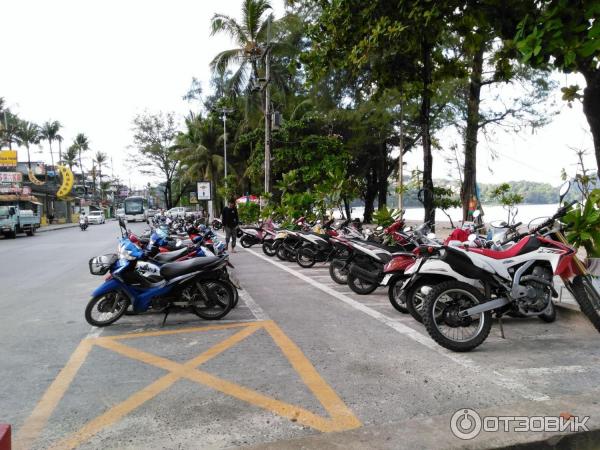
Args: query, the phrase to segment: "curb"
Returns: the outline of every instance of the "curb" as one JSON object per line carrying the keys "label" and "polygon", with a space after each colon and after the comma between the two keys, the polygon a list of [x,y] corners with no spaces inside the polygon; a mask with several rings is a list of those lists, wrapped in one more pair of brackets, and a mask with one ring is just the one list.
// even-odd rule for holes
{"label": "curb", "polygon": [[581,418],[588,416],[587,427],[590,431],[566,432],[549,432],[545,431],[527,432],[513,430],[520,422],[511,422],[510,431],[481,432],[470,440],[461,440],[453,435],[450,428],[452,419],[458,411],[435,416],[418,417],[398,422],[379,425],[370,425],[352,430],[325,434],[320,434],[246,447],[251,449],[270,450],[340,449],[349,450],[427,449],[434,448],[442,450],[459,449],[481,450],[486,449],[530,449],[534,450],[567,449],[576,448],[582,450],[597,450],[600,439],[600,405],[597,400],[598,390],[585,394],[561,397],[541,402],[526,402],[481,409],[477,408],[475,412],[483,419],[487,417],[521,418],[546,416],[550,417],[577,416]]}
{"label": "curb", "polygon": [[72,228],[77,227],[80,225],[78,224],[65,224],[65,226],[60,226],[62,227],[56,228],[41,227],[37,229],[36,228],[36,233],[40,233],[47,232],[55,231]]}

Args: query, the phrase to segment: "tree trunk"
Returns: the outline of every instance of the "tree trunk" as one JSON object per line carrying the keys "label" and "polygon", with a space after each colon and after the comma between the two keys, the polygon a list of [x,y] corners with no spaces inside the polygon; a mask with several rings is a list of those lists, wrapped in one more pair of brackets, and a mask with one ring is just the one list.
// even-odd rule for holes
{"label": "tree trunk", "polygon": [[367,183],[365,195],[364,197],[365,205],[363,220],[364,223],[372,223],[372,216],[374,209],[374,202],[377,192],[377,179],[375,171],[373,168],[370,168],[366,178]]}
{"label": "tree trunk", "polygon": [[346,197],[344,197],[343,200],[346,217],[348,219],[352,219],[351,214],[350,203]]}
{"label": "tree trunk", "polygon": [[581,71],[585,78],[587,86],[584,90],[583,103],[583,110],[587,119],[593,139],[595,155],[597,164],[597,170],[600,171],[600,70],[594,69]]}
{"label": "tree trunk", "polygon": [[171,180],[167,178],[165,185],[165,198],[166,208],[167,210],[172,208],[172,199],[171,184]]}
{"label": "tree trunk", "polygon": [[469,87],[469,96],[467,102],[467,121],[465,134],[464,151],[465,157],[464,161],[463,182],[461,189],[461,198],[463,209],[463,220],[467,221],[470,211],[469,205],[472,199],[476,197],[476,155],[478,140],[480,96],[485,42],[483,40],[473,56]]}
{"label": "tree trunk", "polygon": [[430,118],[431,96],[430,86],[432,81],[431,52],[433,46],[423,38],[421,44],[422,58],[423,65],[421,73],[423,86],[421,107],[419,120],[421,127],[423,154],[423,160],[424,164],[423,169],[424,209],[425,207],[424,221],[429,222],[433,230],[435,230],[435,209],[433,193],[432,167],[433,163],[431,144],[430,127]]}
{"label": "tree trunk", "polygon": [[378,163],[378,209],[380,210],[387,205],[388,178],[387,163],[387,148],[385,142],[382,142],[380,146],[380,153]]}

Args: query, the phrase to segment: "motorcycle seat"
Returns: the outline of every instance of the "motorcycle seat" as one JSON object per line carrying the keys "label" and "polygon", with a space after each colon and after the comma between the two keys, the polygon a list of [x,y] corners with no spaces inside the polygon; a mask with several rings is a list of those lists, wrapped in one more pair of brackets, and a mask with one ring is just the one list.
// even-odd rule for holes
{"label": "motorcycle seat", "polygon": [[536,250],[542,245],[535,236],[527,236],[506,250],[495,250],[483,248],[469,248],[468,250],[497,260],[510,258]]}
{"label": "motorcycle seat", "polygon": [[153,259],[157,262],[162,264],[174,261],[179,258],[186,255],[188,252],[188,248],[181,248],[183,249],[168,252],[160,253],[156,255]]}
{"label": "motorcycle seat", "polygon": [[176,278],[176,277],[194,272],[208,269],[217,265],[225,259],[216,256],[208,257],[203,257],[193,258],[185,261],[168,263],[163,265],[160,270],[160,274],[163,278],[168,279]]}

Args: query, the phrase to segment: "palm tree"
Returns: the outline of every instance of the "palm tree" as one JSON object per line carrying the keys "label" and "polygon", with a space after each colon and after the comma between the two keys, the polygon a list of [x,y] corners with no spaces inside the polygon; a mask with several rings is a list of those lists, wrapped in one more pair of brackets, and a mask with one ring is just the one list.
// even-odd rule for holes
{"label": "palm tree", "polygon": [[234,18],[221,14],[214,14],[211,24],[212,28],[211,36],[222,32],[227,34],[234,40],[238,47],[220,52],[210,63],[211,69],[222,77],[230,65],[239,64],[238,68],[229,81],[229,87],[235,95],[240,95],[244,89],[250,86],[248,82],[251,77],[255,80],[259,79],[258,65],[267,41],[267,34],[269,25],[274,15],[270,14],[264,17],[266,12],[272,9],[268,0],[244,0],[242,7],[242,15],[243,19],[241,23]]}
{"label": "palm tree", "polygon": [[[189,179],[197,179],[201,178],[212,182],[212,190],[211,197],[215,198],[216,185],[218,181],[219,174],[223,172],[224,162],[223,156],[219,154],[221,146],[222,132],[219,121],[212,118],[203,119],[201,116],[191,114],[186,119],[186,132],[178,135],[176,141],[177,156],[181,163],[181,166],[187,166],[185,177]],[[216,209],[216,202],[214,203]]]}
{"label": "palm tree", "polygon": [[87,137],[82,133],[78,133],[75,138],[72,146],[77,150],[82,182],[85,191],[85,175],[83,170],[82,161],[82,153],[89,150],[89,141]]}
{"label": "palm tree", "polygon": [[77,165],[78,152],[78,148],[74,145],[72,145],[67,148],[67,150],[63,155],[62,162],[68,165],[72,172],[73,166]]}
{"label": "palm tree", "polygon": [[[94,159],[95,165],[96,163],[98,167],[97,172],[100,185],[102,182],[102,166],[107,160],[108,158],[105,152],[97,151]],[[103,199],[102,196],[102,189],[101,192],[101,199]]]}
{"label": "palm tree", "polygon": [[25,146],[27,150],[28,160],[28,167],[31,171],[30,144],[39,144],[41,138],[41,134],[40,127],[33,123],[24,120],[19,122],[19,127],[17,135],[21,142],[21,144]]}
{"label": "palm tree", "polygon": [[11,148],[11,144],[20,145],[20,140],[18,134],[19,132],[20,120],[17,115],[12,113],[7,109],[2,110],[2,116],[0,121],[2,124],[2,139],[0,142],[0,149],[5,143],[10,151]]}
{"label": "palm tree", "polygon": [[59,121],[46,121],[41,128],[41,140],[48,140],[51,159],[51,163],[54,171],[54,161],[52,147],[52,142],[59,139],[59,137],[62,139],[59,134],[59,131],[62,126]]}

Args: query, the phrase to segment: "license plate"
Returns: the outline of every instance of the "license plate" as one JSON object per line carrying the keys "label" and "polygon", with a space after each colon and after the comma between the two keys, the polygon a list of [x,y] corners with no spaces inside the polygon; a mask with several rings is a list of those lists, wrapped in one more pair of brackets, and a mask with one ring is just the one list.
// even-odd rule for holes
{"label": "license plate", "polygon": [[393,274],[386,274],[381,283],[381,285],[386,286],[390,279],[391,279],[392,275]]}

